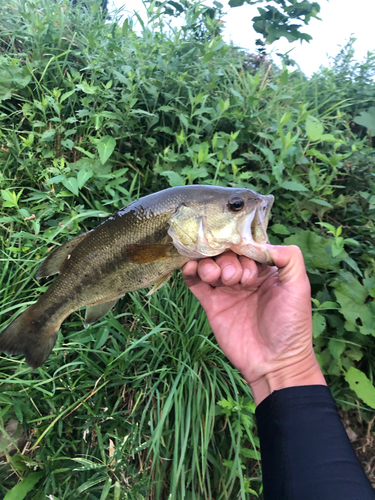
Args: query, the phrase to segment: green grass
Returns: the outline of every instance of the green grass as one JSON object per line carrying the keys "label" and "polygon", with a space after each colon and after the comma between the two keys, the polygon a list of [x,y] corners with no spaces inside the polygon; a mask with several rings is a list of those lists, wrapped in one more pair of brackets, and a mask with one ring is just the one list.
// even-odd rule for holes
{"label": "green grass", "polygon": [[[196,300],[179,277],[147,300],[139,293],[131,294],[116,308],[125,312],[110,315],[87,330],[83,329],[83,318],[78,312],[63,328],[56,347],[45,365],[33,372],[22,362],[7,358],[2,358],[0,378],[4,381],[0,400],[6,411],[2,413],[3,422],[12,416],[25,425],[32,436],[32,450],[25,456],[18,454],[2,467],[3,491],[17,482],[17,474],[9,475],[9,466],[18,470],[22,460],[35,463],[44,471],[43,493],[64,500],[79,492],[81,498],[99,498],[106,485],[119,483],[122,493],[139,494],[133,498],[167,498],[169,493],[176,498],[223,498],[237,493],[249,471],[241,469],[241,449],[256,447],[252,433],[254,422],[249,418],[246,428],[237,411],[226,418],[217,402],[224,399],[236,401],[240,408],[244,394],[251,398],[249,389],[236,370],[229,366],[213,338],[205,316]],[[259,484],[259,469],[251,472],[254,482]],[[223,464],[228,460],[234,462],[229,468]]]}

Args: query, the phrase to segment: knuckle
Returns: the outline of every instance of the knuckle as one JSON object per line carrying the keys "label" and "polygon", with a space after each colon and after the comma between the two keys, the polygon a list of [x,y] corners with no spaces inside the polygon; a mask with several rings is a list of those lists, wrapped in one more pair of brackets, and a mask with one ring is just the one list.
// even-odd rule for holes
{"label": "knuckle", "polygon": [[302,260],[303,260],[303,255],[301,249],[296,245],[292,245],[290,246],[291,252],[295,258]]}
{"label": "knuckle", "polygon": [[302,253],[300,249],[297,245],[290,245],[290,249],[294,252],[302,255]]}

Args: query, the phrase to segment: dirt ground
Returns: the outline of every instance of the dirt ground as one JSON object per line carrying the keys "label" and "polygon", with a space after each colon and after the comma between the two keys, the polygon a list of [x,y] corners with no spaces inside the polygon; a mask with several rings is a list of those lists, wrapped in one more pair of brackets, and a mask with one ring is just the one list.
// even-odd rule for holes
{"label": "dirt ground", "polygon": [[363,467],[374,489],[375,487],[375,417],[368,423],[364,421],[356,410],[352,410],[348,412],[339,411],[345,428],[350,440]]}

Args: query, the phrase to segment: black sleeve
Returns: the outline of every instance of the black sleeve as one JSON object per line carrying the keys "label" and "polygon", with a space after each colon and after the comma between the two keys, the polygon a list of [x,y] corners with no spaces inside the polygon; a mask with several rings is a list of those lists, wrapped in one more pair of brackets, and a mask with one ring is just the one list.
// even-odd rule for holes
{"label": "black sleeve", "polygon": [[328,388],[322,385],[314,385],[282,389],[274,392],[259,404],[256,410],[256,414],[262,461],[264,500],[375,500],[375,493],[355,454],[341,421],[334,401]]}

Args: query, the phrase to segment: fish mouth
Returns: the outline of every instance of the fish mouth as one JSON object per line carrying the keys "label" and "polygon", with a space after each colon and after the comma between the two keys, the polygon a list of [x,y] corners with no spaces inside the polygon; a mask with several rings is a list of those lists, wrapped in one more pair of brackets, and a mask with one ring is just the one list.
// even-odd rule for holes
{"label": "fish mouth", "polygon": [[236,247],[236,253],[239,253],[255,260],[258,262],[273,265],[273,260],[266,245],[269,244],[267,232],[268,221],[271,208],[275,198],[271,195],[263,196],[255,209],[244,217],[238,229],[242,239],[242,243]]}

